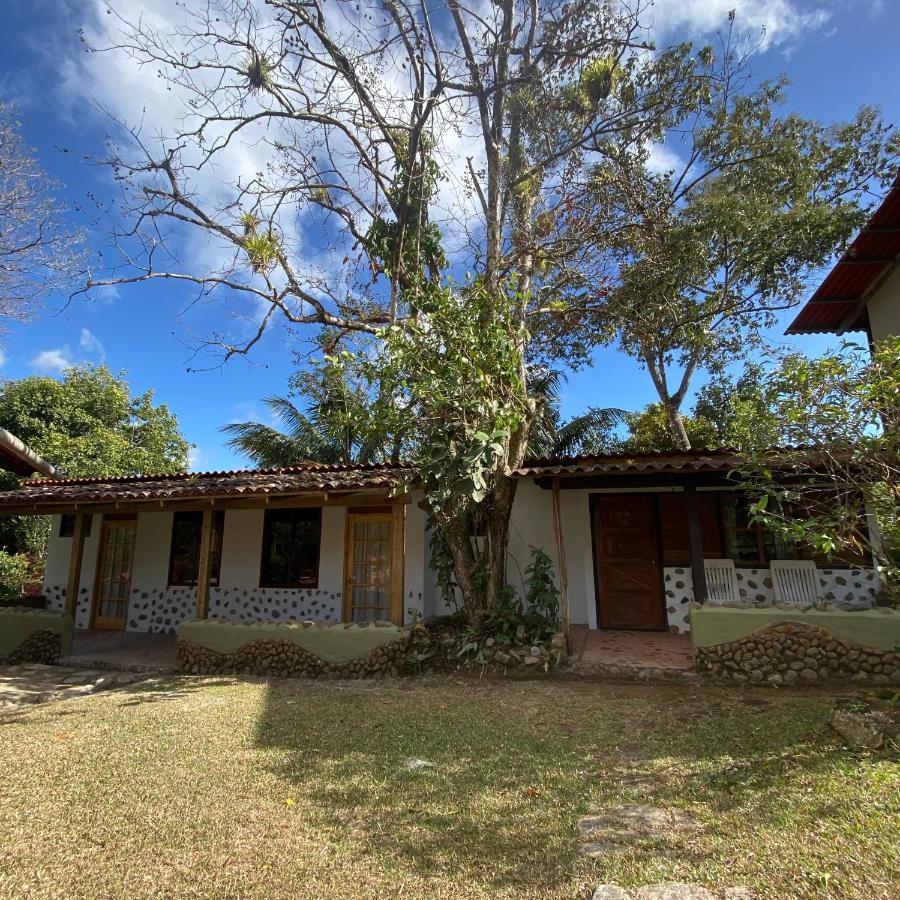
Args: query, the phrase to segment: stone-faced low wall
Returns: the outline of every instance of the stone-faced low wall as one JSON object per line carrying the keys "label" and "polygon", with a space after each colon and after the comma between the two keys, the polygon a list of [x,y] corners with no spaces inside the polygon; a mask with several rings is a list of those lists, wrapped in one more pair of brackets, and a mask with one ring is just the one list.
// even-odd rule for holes
{"label": "stone-faced low wall", "polygon": [[868,682],[876,684],[900,684],[900,651],[860,645],[850,641],[837,639],[827,630],[816,625],[793,621],[784,621],[769,625],[734,641],[695,648],[696,669],[733,681],[785,685],[800,683],[813,684],[835,679]]}
{"label": "stone-faced low wall", "polygon": [[26,662],[53,664],[62,656],[71,652],[74,624],[72,617],[64,613],[39,609],[18,607],[0,609],[0,663],[15,664]]}
{"label": "stone-faced low wall", "polygon": [[179,670],[189,674],[214,674],[231,673],[263,676],[357,678],[400,673],[409,655],[410,632],[389,623],[366,625],[347,625],[316,622],[245,625],[206,620],[185,622],[178,631],[177,654]]}

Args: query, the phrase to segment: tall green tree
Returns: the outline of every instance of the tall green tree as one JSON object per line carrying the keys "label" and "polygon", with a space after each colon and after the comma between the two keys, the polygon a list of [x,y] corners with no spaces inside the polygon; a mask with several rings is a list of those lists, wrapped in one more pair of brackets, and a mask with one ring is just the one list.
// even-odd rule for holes
{"label": "tall green tree", "polygon": [[[176,418],[165,404],[155,404],[152,390],[133,397],[124,375],[114,375],[107,367],[82,365],[66,370],[61,379],[37,376],[4,383],[0,389],[0,426],[15,434],[68,477],[87,477],[182,471],[187,467],[190,445],[182,435]],[[4,520],[5,530],[0,538],[8,549],[40,553],[46,538],[46,520],[15,518]],[[19,482],[9,473],[5,473],[7,485],[12,487]]]}
{"label": "tall green tree", "polygon": [[[829,125],[778,111],[786,99],[786,78],[753,85],[743,46],[728,30],[721,55],[702,49],[689,86],[636,145],[611,138],[587,188],[589,227],[615,276],[601,323],[624,350],[649,372],[677,447],[688,449],[692,442],[680,410],[698,370],[716,371],[760,346],[760,332],[775,322],[776,313],[800,302],[809,276],[829,258],[867,218],[866,194],[873,178],[888,186],[895,173],[896,146],[876,110],[864,108],[847,124]],[[659,147],[668,149],[660,164]]]}

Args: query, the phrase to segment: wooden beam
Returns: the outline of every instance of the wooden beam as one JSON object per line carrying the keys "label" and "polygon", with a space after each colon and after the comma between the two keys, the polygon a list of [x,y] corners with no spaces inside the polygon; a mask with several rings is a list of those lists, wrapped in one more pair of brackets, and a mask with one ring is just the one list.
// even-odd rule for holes
{"label": "wooden beam", "polygon": [[705,603],[708,595],[702,541],[702,533],[700,521],[696,487],[692,485],[686,485],[684,489],[685,502],[687,511],[694,598],[696,602],[701,604]]}
{"label": "wooden beam", "polygon": [[560,478],[556,476],[553,480],[552,494],[553,524],[556,544],[559,573],[561,601],[560,619],[561,629],[568,642],[570,616],[566,560],[561,521],[560,496]]}
{"label": "wooden beam", "polygon": [[213,522],[214,512],[210,507],[203,511],[202,527],[199,553],[197,577],[197,595],[196,618],[201,619],[206,619],[208,614],[213,530]]}
{"label": "wooden beam", "polygon": [[80,513],[75,515],[75,520],[70,553],[65,600],[65,611],[75,618],[77,612],[77,608],[80,586],[82,566],[87,524],[87,514]]}
{"label": "wooden beam", "polygon": [[391,509],[391,620],[398,625],[404,625],[404,581],[406,514],[406,505],[402,503],[395,503]]}
{"label": "wooden beam", "polygon": [[70,514],[84,510],[96,513],[126,512],[131,513],[178,510],[183,511],[203,511],[211,507],[218,510],[243,509],[336,507],[376,505],[412,502],[410,494],[392,496],[385,490],[375,491],[349,491],[341,493],[281,495],[230,495],[208,498],[163,499],[91,504],[87,502],[67,503],[26,504],[0,507],[0,516],[13,515],[45,515]]}

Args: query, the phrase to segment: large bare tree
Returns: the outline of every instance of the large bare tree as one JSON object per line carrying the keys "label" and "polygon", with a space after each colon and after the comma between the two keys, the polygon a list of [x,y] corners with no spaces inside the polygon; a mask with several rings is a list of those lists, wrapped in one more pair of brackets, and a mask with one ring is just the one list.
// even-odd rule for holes
{"label": "large bare tree", "polygon": [[[641,24],[642,7],[594,0],[503,0],[493,3],[364,2],[222,0],[198,6],[179,26],[163,31],[120,12],[109,17],[116,33],[102,52],[125,54],[165,84],[181,115],[177,125],[125,122],[129,137],[111,161],[123,191],[120,225],[113,238],[124,258],[114,273],[98,273],[87,287],[164,280],[194,284],[200,298],[215,299],[254,324],[250,333],[223,329],[203,342],[226,357],[247,354],[279,318],[314,339],[323,328],[336,335],[326,364],[346,365],[345,341],[361,335],[369,351],[353,358],[370,369],[355,373],[372,385],[378,428],[412,451],[425,480],[427,509],[447,538],[467,609],[490,605],[505,584],[508,522],[516,483],[507,473],[521,463],[542,399],[528,393],[527,367],[561,358],[583,362],[595,340],[591,311],[604,300],[593,287],[604,275],[572,222],[574,193],[588,162],[607,141],[638,141],[694,79],[695,61],[689,46],[650,53]],[[198,234],[221,254],[213,267],[195,254]],[[234,156],[255,161],[236,170]],[[474,540],[473,519],[486,540]]]}
{"label": "large bare tree", "polygon": [[63,205],[56,195],[56,185],[46,174],[32,151],[22,139],[19,122],[13,112],[0,101],[0,330],[10,320],[22,321],[30,317],[44,298],[57,291],[70,292],[74,281],[85,271],[84,236],[68,219]]}

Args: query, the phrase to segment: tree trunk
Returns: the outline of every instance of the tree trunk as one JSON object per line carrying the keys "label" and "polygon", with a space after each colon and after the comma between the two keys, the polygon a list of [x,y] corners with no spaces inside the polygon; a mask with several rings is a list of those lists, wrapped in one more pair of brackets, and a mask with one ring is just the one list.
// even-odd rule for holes
{"label": "tree trunk", "polygon": [[[470,623],[476,623],[485,610],[492,608],[507,585],[507,563],[510,520],[518,482],[505,472],[521,465],[524,458],[531,426],[537,413],[537,407],[529,401],[530,408],[527,421],[510,437],[505,466],[496,475],[490,490],[478,506],[460,513],[441,529],[452,559],[466,617]],[[473,528],[473,520],[477,517],[478,529]]]}
{"label": "tree trunk", "polygon": [[664,406],[672,434],[672,436],[677,448],[681,450],[691,450],[691,443],[686,430],[683,417],[674,401],[670,400],[664,401]]}

